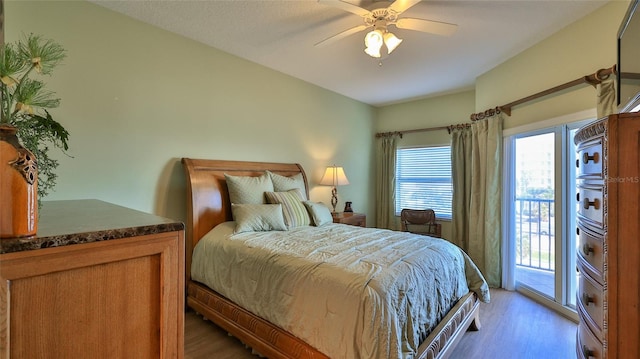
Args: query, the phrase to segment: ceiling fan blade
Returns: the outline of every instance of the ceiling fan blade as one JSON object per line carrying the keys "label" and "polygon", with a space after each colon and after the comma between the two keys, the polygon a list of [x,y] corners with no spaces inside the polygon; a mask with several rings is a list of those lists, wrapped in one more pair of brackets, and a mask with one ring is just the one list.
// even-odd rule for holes
{"label": "ceiling fan blade", "polygon": [[402,18],[397,20],[395,24],[398,28],[405,29],[413,30],[430,33],[438,35],[447,36],[451,36],[456,31],[458,26],[454,24],[414,18]]}
{"label": "ceiling fan blade", "polygon": [[366,29],[371,26],[364,25],[360,25],[349,29],[332,36],[319,42],[314,45],[315,46],[319,47],[327,45],[341,39]]}
{"label": "ceiling fan blade", "polygon": [[395,13],[400,14],[407,10],[421,1],[422,0],[395,0],[388,8],[388,9],[393,10]]}
{"label": "ceiling fan blade", "polygon": [[318,2],[326,5],[336,7],[341,9],[355,14],[364,17],[372,13],[370,11],[352,4],[344,1],[338,0],[318,0]]}

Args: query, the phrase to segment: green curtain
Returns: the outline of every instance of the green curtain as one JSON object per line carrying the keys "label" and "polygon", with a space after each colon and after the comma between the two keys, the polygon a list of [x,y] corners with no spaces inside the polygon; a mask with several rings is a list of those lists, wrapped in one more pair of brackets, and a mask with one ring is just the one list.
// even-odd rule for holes
{"label": "green curtain", "polygon": [[601,81],[596,87],[597,93],[597,117],[600,118],[607,116],[611,114],[617,113],[617,93],[615,77],[612,77]]}
{"label": "green curtain", "polygon": [[465,128],[454,129],[452,133],[453,216],[452,223],[452,241],[466,251],[482,272],[490,287],[501,287],[501,198],[502,176],[502,115],[498,114],[485,120],[478,121]]}
{"label": "green curtain", "polygon": [[378,138],[377,157],[377,165],[376,210],[376,227],[381,228],[393,229],[395,226],[395,176],[396,158],[397,142],[400,135],[396,133],[382,135]]}
{"label": "green curtain", "polygon": [[453,211],[452,218],[452,242],[461,248],[465,249],[469,247],[469,228],[468,224],[469,212],[469,207],[468,202],[471,195],[471,161],[466,160],[471,158],[471,131],[470,126],[457,126],[452,132],[452,143],[451,147],[452,165],[452,178],[453,192],[452,207]]}

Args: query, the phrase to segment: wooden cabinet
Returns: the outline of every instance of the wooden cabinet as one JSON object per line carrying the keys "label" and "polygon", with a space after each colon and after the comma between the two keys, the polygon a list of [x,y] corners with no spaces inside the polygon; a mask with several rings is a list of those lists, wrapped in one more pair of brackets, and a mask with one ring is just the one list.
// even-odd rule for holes
{"label": "wooden cabinet", "polygon": [[184,227],[182,223],[98,201],[44,201],[37,237],[0,240],[0,358],[182,358],[184,342]]}
{"label": "wooden cabinet", "polygon": [[640,269],[640,121],[640,113],[627,113],[608,117],[581,128],[575,136],[578,154],[577,161],[577,231],[578,236],[577,265],[579,272],[577,299],[577,310],[580,320],[578,329],[576,350],[578,358],[640,358]]}
{"label": "wooden cabinet", "polygon": [[366,216],[365,214],[350,212],[339,212],[332,214],[334,223],[348,224],[351,225],[363,227],[366,227]]}

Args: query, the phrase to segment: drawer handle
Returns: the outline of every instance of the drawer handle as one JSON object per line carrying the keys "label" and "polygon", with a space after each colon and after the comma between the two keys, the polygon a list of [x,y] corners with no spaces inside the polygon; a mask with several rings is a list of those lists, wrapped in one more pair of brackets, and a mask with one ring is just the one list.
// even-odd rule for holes
{"label": "drawer handle", "polygon": [[594,253],[594,248],[590,246],[586,243],[585,243],[582,248],[584,255],[588,256],[593,253]]}
{"label": "drawer handle", "polygon": [[579,163],[580,163],[579,159],[576,159],[576,167],[579,168]]}
{"label": "drawer handle", "polygon": [[586,165],[589,161],[593,161],[594,163],[598,163],[599,161],[599,154],[598,152],[594,152],[592,156],[589,156],[588,152],[585,152],[583,155],[583,161]]}
{"label": "drawer handle", "polygon": [[584,303],[588,306],[591,304],[589,303],[595,303],[594,297],[593,296],[589,296],[587,293],[583,293],[582,295],[582,299]]}
{"label": "drawer handle", "polygon": [[576,227],[576,234],[579,235],[580,235],[580,228],[578,227]]}
{"label": "drawer handle", "polygon": [[582,347],[582,351],[585,358],[590,358],[594,357],[594,351],[590,350],[587,346],[583,345]]}
{"label": "drawer handle", "polygon": [[584,209],[588,209],[593,206],[595,210],[599,209],[600,205],[600,201],[597,198],[592,201],[589,201],[589,198],[585,198],[583,201],[583,205]]}

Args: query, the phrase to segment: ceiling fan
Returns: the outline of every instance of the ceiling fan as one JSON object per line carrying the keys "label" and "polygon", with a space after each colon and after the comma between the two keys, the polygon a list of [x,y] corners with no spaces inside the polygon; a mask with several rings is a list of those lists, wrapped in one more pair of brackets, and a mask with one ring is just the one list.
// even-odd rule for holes
{"label": "ceiling fan", "polygon": [[413,6],[420,2],[420,0],[397,0],[392,3],[386,8],[375,9],[371,11],[342,0],[317,0],[319,2],[327,5],[336,7],[363,17],[364,24],[348,29],[321,41],[315,44],[315,46],[323,46],[334,42],[356,33],[371,28],[373,29],[365,36],[365,53],[373,57],[378,58],[382,57],[380,51],[384,42],[387,49],[389,55],[402,41],[389,31],[388,27],[393,24],[398,28],[418,31],[445,36],[450,36],[457,30],[457,25],[453,24],[423,19],[404,17],[400,17],[401,14]]}

